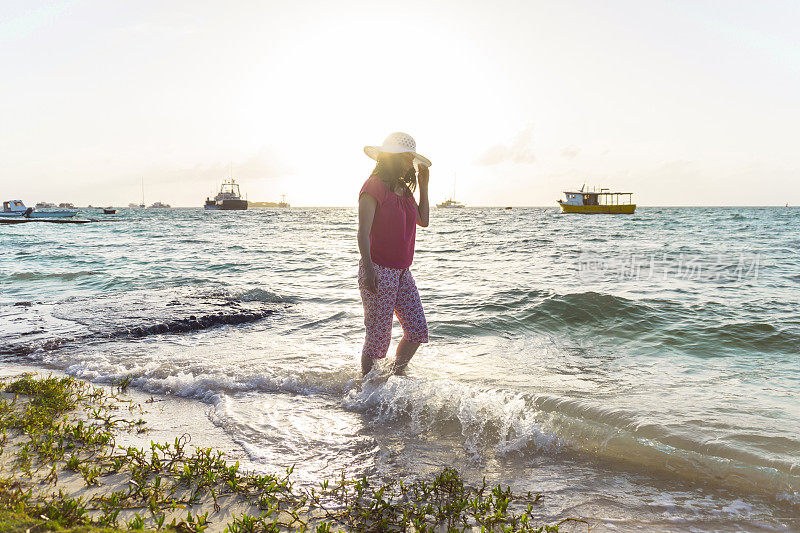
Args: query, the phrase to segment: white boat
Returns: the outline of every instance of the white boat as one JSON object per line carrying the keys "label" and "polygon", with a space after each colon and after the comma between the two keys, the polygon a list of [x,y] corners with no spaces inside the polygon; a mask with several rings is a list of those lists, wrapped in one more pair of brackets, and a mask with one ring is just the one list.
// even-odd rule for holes
{"label": "white boat", "polygon": [[149,206],[148,209],[161,208],[168,208],[172,207],[168,204],[165,204],[159,201],[157,201]]}
{"label": "white boat", "polygon": [[437,204],[438,209],[439,208],[464,208],[465,206],[464,204],[455,200],[451,198],[452,199],[445,200],[444,202]]}
{"label": "white boat", "polygon": [[448,199],[441,203],[436,204],[437,208],[464,208],[465,204],[456,200],[455,199],[455,175],[454,173],[453,195]]}
{"label": "white boat", "polygon": [[75,216],[79,212],[76,210],[58,210],[38,211],[31,207],[29,208],[20,200],[3,201],[3,208],[0,212],[0,217],[9,218],[13,217],[40,218],[70,218]]}

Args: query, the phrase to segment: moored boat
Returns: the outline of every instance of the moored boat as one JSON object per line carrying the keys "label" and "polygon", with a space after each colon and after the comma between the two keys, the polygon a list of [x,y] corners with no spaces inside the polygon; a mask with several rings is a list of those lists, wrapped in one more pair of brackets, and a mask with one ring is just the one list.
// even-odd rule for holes
{"label": "moored boat", "polygon": [[0,217],[9,218],[14,218],[18,217],[23,218],[70,218],[75,216],[79,212],[76,210],[56,210],[38,211],[32,207],[26,207],[24,203],[20,200],[3,201],[3,208],[0,212]]}
{"label": "moored boat", "polygon": [[451,197],[443,202],[435,205],[438,208],[464,208],[465,204],[456,200],[455,199],[455,191],[456,179],[454,173],[453,188],[453,193]]}
{"label": "moored boat", "polygon": [[156,201],[148,207],[149,209],[158,208],[171,208],[170,204],[165,204],[159,201]]}
{"label": "moored boat", "polygon": [[455,200],[451,198],[441,203],[437,204],[437,208],[464,208],[465,206],[464,204]]}
{"label": "moored boat", "polygon": [[244,210],[248,209],[248,200],[242,199],[239,186],[233,178],[224,180],[217,195],[212,199],[208,196],[203,207],[207,210]]}
{"label": "moored boat", "polygon": [[563,191],[567,199],[557,201],[561,208],[563,213],[604,214],[633,214],[637,205],[632,203],[632,193],[626,192],[612,192],[607,188],[589,191],[584,184],[579,191]]}

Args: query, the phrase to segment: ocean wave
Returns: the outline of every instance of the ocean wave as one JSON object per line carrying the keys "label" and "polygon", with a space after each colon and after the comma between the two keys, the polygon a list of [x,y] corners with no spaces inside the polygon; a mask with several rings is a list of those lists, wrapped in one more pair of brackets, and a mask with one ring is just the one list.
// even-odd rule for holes
{"label": "ocean wave", "polygon": [[[409,377],[384,377],[362,381],[354,369],[300,370],[273,366],[269,368],[245,368],[234,371],[222,371],[211,361],[181,362],[149,359],[122,367],[98,354],[77,361],[75,355],[54,353],[39,357],[41,361],[81,378],[104,382],[130,377],[132,386],[147,392],[194,398],[216,405],[230,395],[255,392],[312,395],[322,394],[339,400],[344,409],[363,414],[366,424],[421,435],[456,436],[461,440],[466,453],[478,462],[497,456],[521,457],[548,454],[576,453],[587,458],[626,465],[635,469],[671,475],[733,489],[769,494],[773,497],[800,492],[800,464],[789,458],[719,441],[702,441],[631,411],[612,407],[603,407],[589,401],[471,385],[450,380]],[[800,442],[782,443],[789,451],[800,448]]]}
{"label": "ocean wave", "polygon": [[378,383],[364,382],[363,387],[351,389],[342,401],[345,408],[370,414],[372,424],[401,423],[416,433],[432,431],[459,431],[463,439],[465,450],[476,458],[480,458],[489,446],[501,454],[526,450],[555,451],[562,444],[556,435],[543,430],[535,410],[530,409],[526,395],[516,392],[477,388],[448,380],[429,381],[411,378],[397,377]]}
{"label": "ocean wave", "polygon": [[232,301],[245,302],[280,303],[295,303],[296,299],[283,295],[277,293],[268,289],[260,288],[251,288],[226,293],[224,297]]}
{"label": "ocean wave", "polygon": [[[447,380],[429,380],[410,378],[394,378],[372,386],[369,382],[348,392],[343,401],[344,407],[369,414],[373,424],[400,423],[413,432],[460,431],[466,451],[478,459],[491,455],[527,455],[541,453],[564,453],[567,449],[587,456],[630,465],[648,470],[750,491],[765,492],[773,496],[800,489],[800,464],[790,459],[781,459],[725,443],[699,441],[659,424],[643,420],[639,414],[621,409],[600,407],[586,401],[550,396],[539,396],[506,390],[475,387]],[[800,443],[794,442],[794,449],[800,448]]]}
{"label": "ocean wave", "polygon": [[589,291],[585,292],[550,296],[525,314],[525,319],[529,321],[537,321],[543,319],[548,319],[572,326],[596,322],[606,322],[613,321],[622,322],[628,325],[632,322],[649,324],[656,316],[656,311],[652,305],[644,302],[636,301],[613,295]]}
{"label": "ocean wave", "polygon": [[590,291],[561,294],[535,289],[527,290],[517,289],[498,292],[492,295],[462,300],[454,304],[452,298],[442,307],[454,317],[451,321],[445,313],[442,319],[433,321],[433,330],[440,335],[469,335],[502,332],[504,336],[530,332],[550,335],[559,332],[570,334],[577,331],[586,336],[603,335],[655,345],[665,344],[691,352],[724,354],[728,351],[746,349],[764,352],[797,353],[800,345],[800,322],[795,321],[774,324],[755,319],[747,321],[736,315],[726,316],[710,306],[700,307],[663,299],[645,299],[635,300],[615,295]]}
{"label": "ocean wave", "polygon": [[800,328],[791,326],[780,328],[772,324],[761,322],[735,322],[725,324],[708,326],[700,325],[693,325],[692,327],[674,326],[665,329],[658,334],[663,344],[693,348],[716,348],[740,350],[745,349],[767,352],[800,353]]}
{"label": "ocean wave", "polygon": [[520,290],[503,291],[484,297],[480,300],[463,302],[463,306],[470,309],[489,312],[504,311],[511,312],[516,319],[530,319],[549,318],[567,324],[600,321],[609,318],[621,319],[644,318],[655,314],[653,305],[647,302],[631,300],[623,297],[590,291],[584,292],[560,294],[545,290],[534,289]]}
{"label": "ocean wave", "polygon": [[54,279],[64,281],[70,281],[82,277],[102,274],[102,272],[90,270],[78,270],[80,271],[58,272],[38,272],[30,271],[14,272],[8,275],[8,279],[12,281],[33,281]]}
{"label": "ocean wave", "polygon": [[197,399],[214,405],[228,395],[253,392],[299,394],[305,395],[318,394],[340,396],[357,384],[359,378],[352,371],[308,370],[285,372],[278,368],[263,368],[244,370],[235,373],[218,370],[213,361],[198,361],[194,362],[145,359],[133,365],[121,366],[107,356],[96,353],[76,361],[76,354],[56,353],[37,354],[36,359],[50,366],[62,369],[70,375],[100,383],[112,383],[124,378],[130,378],[130,385],[145,392]]}
{"label": "ocean wave", "polygon": [[475,334],[483,332],[492,333],[501,332],[505,335],[533,332],[549,334],[579,329],[584,334],[613,332],[624,337],[633,337],[665,324],[676,310],[659,306],[657,302],[636,301],[613,295],[589,291],[578,293],[558,294],[543,290],[532,289],[506,291],[477,300],[467,299],[455,304],[447,303],[446,310],[454,315],[454,321],[441,320],[445,328],[441,333]]}

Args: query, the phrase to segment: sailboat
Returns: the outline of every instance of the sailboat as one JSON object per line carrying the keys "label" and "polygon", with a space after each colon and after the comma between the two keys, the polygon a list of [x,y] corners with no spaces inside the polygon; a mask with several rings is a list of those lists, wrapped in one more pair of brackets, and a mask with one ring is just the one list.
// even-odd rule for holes
{"label": "sailboat", "polygon": [[441,203],[437,204],[437,208],[464,208],[465,206],[464,204],[455,200],[455,183],[456,181],[455,176],[454,172],[453,196]]}
{"label": "sailboat", "polygon": [[[148,207],[146,205],[144,199],[144,180],[142,177],[142,203],[138,207],[143,209],[146,208],[151,209],[168,208],[172,207],[169,204],[165,204],[159,201],[155,202]],[[129,204],[129,206],[133,206],[133,204]]]}
{"label": "sailboat", "polygon": [[128,206],[130,208],[140,208],[144,209],[146,206],[144,202],[144,180],[142,176],[141,183],[142,195],[142,199],[141,204],[129,203]]}

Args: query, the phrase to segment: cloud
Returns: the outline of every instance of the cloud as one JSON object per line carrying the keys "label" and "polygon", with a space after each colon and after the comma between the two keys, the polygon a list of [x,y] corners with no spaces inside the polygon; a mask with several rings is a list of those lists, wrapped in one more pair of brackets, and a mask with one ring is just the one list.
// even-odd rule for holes
{"label": "cloud", "polygon": [[578,156],[580,152],[580,148],[573,145],[571,145],[564,148],[561,153],[561,156],[567,159],[573,159]]}
{"label": "cloud", "polygon": [[480,156],[475,161],[475,165],[489,166],[508,161],[519,164],[530,164],[535,162],[536,158],[533,152],[533,126],[528,126],[514,137],[512,142],[508,145],[502,144],[498,144],[489,148]]}
{"label": "cloud", "polygon": [[475,162],[474,164],[486,166],[497,164],[507,159],[508,153],[508,148],[504,145],[500,144],[492,147],[485,151]]}

